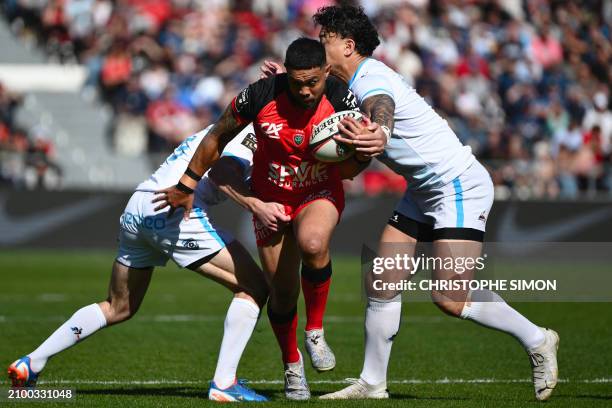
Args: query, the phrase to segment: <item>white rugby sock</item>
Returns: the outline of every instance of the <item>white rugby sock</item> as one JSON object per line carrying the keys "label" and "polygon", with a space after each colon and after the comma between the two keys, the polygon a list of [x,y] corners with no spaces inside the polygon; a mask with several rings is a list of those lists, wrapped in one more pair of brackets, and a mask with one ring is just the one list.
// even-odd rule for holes
{"label": "white rugby sock", "polygon": [[54,355],[72,346],[107,325],[106,319],[101,309],[97,303],[84,307],[78,310],[33,352],[28,355],[31,360],[31,367],[34,372],[38,373],[43,369],[48,359]]}
{"label": "white rugby sock", "polygon": [[496,329],[512,335],[527,349],[535,347],[541,344],[545,339],[544,334],[540,328],[507,304],[497,293],[487,290],[477,290],[470,293],[471,304],[466,303],[461,313],[461,318],[471,320],[486,327]]}
{"label": "white rugby sock", "polygon": [[363,368],[360,375],[361,379],[371,385],[377,385],[386,381],[387,369],[394,337],[399,331],[401,316],[401,294],[390,300],[386,301],[370,298],[368,298],[365,320],[365,355]]}
{"label": "white rugby sock", "polygon": [[259,315],[260,309],[256,304],[248,300],[234,297],[228,309],[224,325],[224,332],[214,378],[214,382],[219,388],[224,389],[232,385],[236,378],[236,372],[240,359],[256,325]]}

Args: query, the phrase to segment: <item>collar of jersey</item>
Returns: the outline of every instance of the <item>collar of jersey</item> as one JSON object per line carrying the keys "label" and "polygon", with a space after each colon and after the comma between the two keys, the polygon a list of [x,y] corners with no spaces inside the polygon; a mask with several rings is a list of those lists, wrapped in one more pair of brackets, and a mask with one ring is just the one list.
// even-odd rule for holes
{"label": "collar of jersey", "polygon": [[348,85],[349,89],[357,77],[357,75],[363,66],[365,62],[366,62],[371,58],[366,58],[359,64]]}

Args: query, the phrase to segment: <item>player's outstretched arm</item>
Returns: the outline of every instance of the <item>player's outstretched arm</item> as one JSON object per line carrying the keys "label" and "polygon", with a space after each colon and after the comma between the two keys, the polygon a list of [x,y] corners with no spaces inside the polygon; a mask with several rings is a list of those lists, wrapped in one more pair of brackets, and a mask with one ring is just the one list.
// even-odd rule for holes
{"label": "player's outstretched arm", "polygon": [[385,94],[381,94],[366,98],[362,103],[360,107],[362,111],[371,119],[371,123],[366,127],[361,129],[358,133],[352,132],[347,128],[351,119],[347,118],[340,122],[338,127],[341,133],[333,138],[338,141],[355,146],[358,157],[366,158],[370,159],[383,153],[385,147],[389,140],[394,128],[394,120],[395,102],[391,97]]}
{"label": "player's outstretched arm", "polygon": [[277,231],[283,223],[290,221],[290,217],[284,214],[284,207],[280,204],[272,202],[265,203],[253,195],[246,180],[243,178],[244,170],[241,166],[235,159],[226,156],[221,158],[211,169],[209,173],[209,177],[217,186],[220,190],[248,211],[252,212],[265,227],[273,231]]}
{"label": "player's outstretched arm", "polygon": [[185,208],[184,218],[188,218],[193,205],[193,193],[198,183],[204,174],[219,158],[226,144],[238,134],[246,125],[241,123],[235,118],[231,105],[228,106],[220,118],[207,135],[200,143],[185,172],[176,185],[157,192],[157,195],[153,201],[159,203],[155,209],[157,211],[170,206],[169,217],[178,208]]}

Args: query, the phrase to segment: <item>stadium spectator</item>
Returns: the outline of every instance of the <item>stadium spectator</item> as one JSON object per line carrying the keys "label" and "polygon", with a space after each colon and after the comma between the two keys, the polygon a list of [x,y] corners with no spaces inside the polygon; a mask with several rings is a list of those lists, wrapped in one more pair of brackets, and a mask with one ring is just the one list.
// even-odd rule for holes
{"label": "stadium spectator", "polygon": [[602,149],[605,154],[611,153],[612,131],[612,111],[609,110],[609,106],[608,97],[605,93],[600,91],[593,96],[593,107],[586,112],[583,123],[583,128],[588,131],[592,132],[593,128],[597,126],[599,130],[598,132]]}
{"label": "stadium spectator", "polygon": [[[584,175],[585,152],[576,148],[576,130],[571,121],[578,122],[587,133],[596,125],[600,127],[602,181],[612,177],[608,158],[612,150],[612,113],[609,108],[610,80],[612,72],[611,9],[604,0],[589,1],[587,8],[581,1],[552,2],[536,0],[480,2],[413,0],[360,1],[380,29],[383,43],[374,55],[401,72],[412,85],[445,116],[464,143],[470,144],[478,156],[496,161],[489,164],[496,182],[512,194],[535,195],[532,169],[548,169],[539,173],[545,185],[557,183],[557,188],[545,188],[547,194],[570,194]],[[290,41],[300,36],[317,36],[311,18],[314,9],[332,0],[239,0],[52,0],[48,2],[17,0],[5,5],[3,9],[15,32],[26,38],[35,38],[48,53],[63,60],[75,60],[89,67],[88,91],[99,87],[102,99],[113,106],[118,123],[128,110],[131,117],[146,122],[151,136],[148,150],[169,150],[195,126],[207,125],[228,101],[227,96],[257,77],[257,64],[263,57],[279,60]],[[163,124],[161,118],[176,116],[185,119],[185,126]],[[561,155],[563,163],[550,172],[549,159]],[[381,174],[382,191],[394,189]],[[601,181],[599,188],[610,191],[608,184]],[[167,99],[167,89],[174,95],[172,100]]]}
{"label": "stadium spectator", "polygon": [[166,146],[175,146],[183,140],[179,135],[192,134],[202,127],[196,117],[192,114],[188,108],[178,102],[175,88],[167,88],[160,98],[149,104],[146,114],[150,138],[150,146],[154,149],[163,151]]}
{"label": "stadium spectator", "polygon": [[55,189],[59,187],[61,182],[61,169],[54,161],[54,147],[42,128],[33,128],[29,132],[18,125],[15,115],[18,108],[22,103],[22,96],[9,92],[0,82],[0,184],[6,184],[17,187],[22,187],[30,189],[38,188]]}
{"label": "stadium spectator", "polygon": [[106,57],[103,59],[100,75],[100,83],[105,100],[113,105],[117,103],[116,97],[128,80],[131,74],[132,68],[132,62],[131,57],[125,47],[126,45],[119,41],[114,43]]}

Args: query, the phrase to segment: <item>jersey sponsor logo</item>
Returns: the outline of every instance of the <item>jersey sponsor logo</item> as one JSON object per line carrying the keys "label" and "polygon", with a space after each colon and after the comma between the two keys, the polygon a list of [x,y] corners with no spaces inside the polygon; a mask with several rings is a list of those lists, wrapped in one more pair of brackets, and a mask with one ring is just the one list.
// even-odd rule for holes
{"label": "jersey sponsor logo", "polygon": [[297,166],[286,165],[278,163],[269,163],[268,180],[280,187],[288,189],[308,187],[324,181],[328,180],[329,176],[327,172],[327,165],[324,163],[303,161]]}
{"label": "jersey sponsor logo", "polygon": [[483,211],[478,218],[479,221],[486,222],[487,218],[486,213],[486,211]]}
{"label": "jersey sponsor logo", "polygon": [[198,248],[199,250],[199,245],[197,241],[195,239],[191,238],[190,239],[186,239],[182,241],[182,245],[184,248],[197,250]]}
{"label": "jersey sponsor logo", "polygon": [[342,101],[351,109],[357,109],[357,101],[355,95],[349,90],[347,94],[343,99]]}
{"label": "jersey sponsor logo", "polygon": [[165,216],[145,216],[128,212],[124,212],[120,218],[120,225],[125,228],[129,228],[129,226],[139,227],[143,227],[147,229],[154,230],[160,230],[165,228],[166,226]]}
{"label": "jersey sponsor logo", "polygon": [[272,139],[280,139],[280,137],[279,133],[282,129],[283,128],[283,124],[277,124],[265,122],[260,125],[262,129],[266,134],[266,135]]}
{"label": "jersey sponsor logo", "polygon": [[243,139],[241,143],[242,145],[246,147],[253,152],[255,152],[257,148],[257,142],[255,134],[250,132]]}
{"label": "jersey sponsor logo", "polygon": [[294,136],[294,141],[296,145],[301,145],[305,137],[304,134],[296,133]]}
{"label": "jersey sponsor logo", "polygon": [[246,108],[248,104],[249,94],[249,88],[247,87],[242,90],[236,98],[235,101],[235,107],[238,112],[240,112],[245,108]]}

